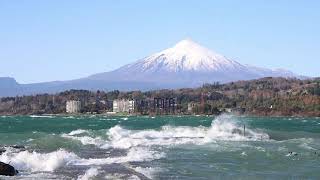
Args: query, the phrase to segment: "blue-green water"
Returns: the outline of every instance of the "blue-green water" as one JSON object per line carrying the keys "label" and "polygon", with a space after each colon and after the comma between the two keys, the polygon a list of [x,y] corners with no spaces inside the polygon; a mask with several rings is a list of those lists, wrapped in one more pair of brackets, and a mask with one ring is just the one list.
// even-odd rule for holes
{"label": "blue-green water", "polygon": [[[17,179],[320,179],[320,118],[242,117],[223,115],[218,117],[172,116],[152,117],[142,116],[118,117],[96,116],[4,116],[0,117],[0,149],[6,150],[0,156],[0,161],[9,163],[17,168],[21,173],[16,177],[8,177],[0,176],[0,178]],[[21,145],[25,148],[9,147],[13,145]]]}

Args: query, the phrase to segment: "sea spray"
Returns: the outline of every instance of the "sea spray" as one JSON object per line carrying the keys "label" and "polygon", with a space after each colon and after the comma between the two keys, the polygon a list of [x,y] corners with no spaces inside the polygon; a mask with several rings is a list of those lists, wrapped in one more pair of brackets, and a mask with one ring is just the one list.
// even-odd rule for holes
{"label": "sea spray", "polygon": [[268,134],[256,129],[255,130],[248,128],[245,129],[246,124],[244,123],[239,122],[239,121],[235,116],[229,115],[224,115],[226,114],[219,116],[212,122],[211,126],[208,130],[206,138],[219,140],[230,141],[253,141],[262,140],[266,140],[270,139]]}
{"label": "sea spray", "polygon": [[33,172],[40,171],[53,171],[58,168],[62,166],[66,165],[80,158],[72,152],[69,152],[62,149],[58,150],[50,153],[43,153],[25,151],[17,152],[7,151],[1,155],[0,156],[0,161],[8,163],[10,163],[19,170],[29,170]]}
{"label": "sea spray", "polygon": [[139,146],[152,146],[157,145],[166,146],[184,144],[198,144],[211,143],[217,141],[249,141],[268,140],[270,136],[260,130],[247,128],[245,134],[243,128],[243,123],[241,123],[234,116],[228,115],[221,115],[214,119],[210,127],[198,126],[199,127],[181,126],[173,126],[167,125],[163,126],[158,130],[154,129],[136,130],[132,130],[126,129],[119,125],[117,125],[106,131],[107,138],[99,137],[93,137],[89,135],[88,131],[80,129],[73,131],[68,134],[62,134],[62,137],[80,141],[82,144],[86,145],[90,144],[95,145],[100,148],[117,148],[126,149]]}
{"label": "sea spray", "polygon": [[[2,132],[1,145],[5,152],[0,156],[1,160],[17,166],[20,171],[19,179],[76,179],[83,176],[95,178],[114,177],[120,179],[127,179],[131,177],[157,179],[183,179],[187,176],[191,179],[209,179],[213,177],[221,177],[229,179],[263,179],[268,178],[271,172],[280,179],[297,178],[319,179],[318,167],[320,140],[318,120],[314,118],[304,122],[300,121],[295,118],[290,122],[285,118],[255,117],[241,117],[224,115],[215,118],[188,116],[177,117],[173,116],[158,116],[154,119],[147,117],[130,117],[127,121],[101,120],[98,116],[88,120],[88,116],[78,116],[74,119],[66,119],[58,116],[54,118],[31,118],[27,116],[0,118],[1,122],[0,131]],[[3,148],[11,145],[24,145],[25,149]],[[298,156],[286,157],[288,152],[297,152]],[[243,125],[246,125],[246,134],[243,133]],[[122,117],[113,117],[117,120]],[[35,140],[26,141],[31,138]]]}
{"label": "sea spray", "polygon": [[131,130],[125,129],[118,125],[114,127],[109,129],[107,133],[110,141],[106,142],[113,147],[118,148],[128,148],[136,146],[168,145],[189,144],[187,143],[196,144],[200,144],[212,142],[220,140],[227,141],[252,141],[265,140],[269,139],[269,135],[258,130],[253,130],[249,128],[246,129],[246,134],[243,133],[242,125],[232,116],[227,115],[223,115],[217,117],[212,123],[210,127],[198,126],[199,127],[179,126],[163,126],[158,130],[151,129],[145,130]]}

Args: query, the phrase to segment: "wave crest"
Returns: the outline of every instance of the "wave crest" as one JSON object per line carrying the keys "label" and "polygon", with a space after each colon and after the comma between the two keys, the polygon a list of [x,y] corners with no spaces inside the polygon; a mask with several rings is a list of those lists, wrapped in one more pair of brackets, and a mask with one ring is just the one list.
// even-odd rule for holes
{"label": "wave crest", "polygon": [[119,148],[128,148],[138,146],[167,145],[174,145],[191,143],[194,144],[200,144],[218,141],[255,141],[263,139],[264,140],[269,139],[269,135],[258,130],[253,130],[247,127],[245,131],[242,125],[236,119],[231,116],[227,115],[223,115],[216,118],[212,123],[210,127],[198,126],[199,127],[179,126],[163,126],[158,130],[131,130],[125,129],[118,125],[112,128],[107,132],[110,142],[109,142],[112,147]]}
{"label": "wave crest", "polygon": [[78,156],[71,152],[66,151],[62,149],[49,153],[43,153],[24,151],[18,152],[18,153],[10,151],[7,151],[0,156],[0,161],[4,162],[9,163],[15,167],[20,170],[29,170],[33,172],[40,171],[48,171],[52,172],[53,171],[59,167],[66,165],[79,158]]}

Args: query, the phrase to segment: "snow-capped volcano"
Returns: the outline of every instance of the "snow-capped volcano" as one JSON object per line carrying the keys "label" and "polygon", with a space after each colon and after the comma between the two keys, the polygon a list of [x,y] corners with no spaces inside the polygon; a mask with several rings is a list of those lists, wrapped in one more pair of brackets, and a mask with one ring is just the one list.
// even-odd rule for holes
{"label": "snow-capped volcano", "polygon": [[172,47],[159,52],[110,72],[98,74],[89,77],[90,79],[101,80],[111,80],[135,82],[150,82],[162,87],[189,87],[198,86],[204,83],[209,83],[218,81],[221,82],[227,82],[239,80],[245,80],[269,76],[276,77],[280,76],[285,77],[291,77],[296,75],[288,71],[273,70],[246,65],[241,64],[224,56],[206,48],[196,43],[189,39],[186,40],[182,40]]}
{"label": "snow-capped volcano", "polygon": [[221,71],[230,70],[236,68],[243,68],[240,64],[227,58],[204,47],[188,39],[187,40],[183,40],[178,43],[173,47],[160,52],[141,60],[137,63],[132,64],[132,68],[133,67],[138,65],[143,67],[144,71],[152,71],[161,69],[162,70],[170,72],[195,71],[204,72]]}
{"label": "snow-capped volcano", "polygon": [[289,71],[277,69],[278,70],[272,70],[264,68],[247,65],[243,65],[222,55],[208,49],[188,39],[181,41],[172,47],[144,58],[132,63],[119,68],[113,71],[97,74],[84,78],[69,81],[49,82],[33,84],[18,84],[14,79],[6,78],[0,79],[0,96],[8,96],[25,95],[39,93],[53,93],[70,89],[105,90],[147,90],[167,88],[174,88],[195,87],[200,86],[205,83],[220,82],[222,83],[227,82],[241,80],[246,80],[265,77],[300,77]]}

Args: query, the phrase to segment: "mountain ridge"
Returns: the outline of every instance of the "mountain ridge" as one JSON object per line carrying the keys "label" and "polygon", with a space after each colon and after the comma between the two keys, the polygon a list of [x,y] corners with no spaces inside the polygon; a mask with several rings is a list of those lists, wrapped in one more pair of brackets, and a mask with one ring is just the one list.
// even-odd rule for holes
{"label": "mountain ridge", "polygon": [[[248,65],[243,65],[220,54],[201,46],[189,39],[178,42],[175,46],[174,46],[141,59],[137,61],[123,66],[113,71],[109,72],[96,74],[88,77],[90,79],[97,79],[101,80],[110,77],[128,80],[132,80],[149,81],[151,76],[154,81],[158,82],[162,80],[170,81],[173,77],[179,80],[191,77],[193,77],[199,81],[198,86],[207,81],[212,82],[214,81],[227,82],[238,80],[245,80],[259,78],[266,76],[278,77],[292,77],[299,76],[289,71],[274,70]],[[200,76],[199,78],[195,78],[195,76]],[[204,80],[200,81],[202,77]],[[149,77],[147,79],[143,77]],[[237,77],[234,76],[236,73]]]}
{"label": "mountain ridge", "polygon": [[127,91],[134,90],[147,90],[167,88],[174,89],[173,88],[194,87],[200,86],[205,83],[210,83],[217,82],[224,83],[234,81],[255,79],[265,77],[302,77],[286,70],[274,70],[248,65],[244,65],[227,57],[198,44],[190,39],[186,39],[179,42],[172,47],[156,53],[129,64],[123,66],[112,71],[102,73],[94,74],[90,76],[78,79],[66,81],[58,81],[29,84],[19,84],[13,79],[0,79],[0,96],[5,96],[26,95],[40,93],[54,93],[70,89],[101,90],[115,90],[115,89]]}

